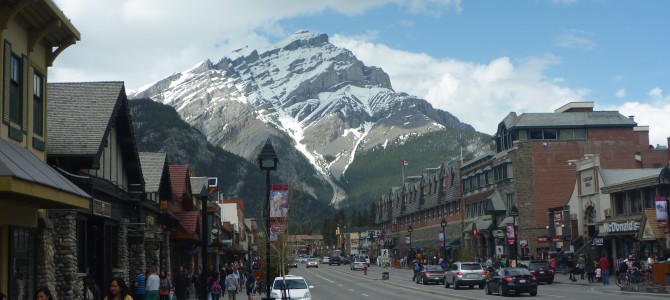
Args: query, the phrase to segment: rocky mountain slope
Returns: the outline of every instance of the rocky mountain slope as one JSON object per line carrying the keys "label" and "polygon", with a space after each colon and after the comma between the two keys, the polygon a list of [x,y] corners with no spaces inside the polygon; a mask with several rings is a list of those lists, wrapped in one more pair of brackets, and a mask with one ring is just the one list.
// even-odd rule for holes
{"label": "rocky mountain slope", "polygon": [[[418,138],[432,132],[449,132],[452,137],[457,133],[461,140],[452,142],[453,146],[467,144],[466,155],[475,156],[486,148],[486,136],[475,132],[471,126],[461,122],[448,112],[436,109],[425,100],[393,90],[389,76],[379,68],[366,66],[348,50],[334,46],[325,34],[300,31],[272,48],[260,52],[252,49],[240,49],[214,63],[207,60],[186,71],[178,73],[129,93],[129,98],[149,98],[175,108],[182,119],[202,132],[212,144],[253,162],[266,138],[271,136],[283,162],[281,176],[286,182],[298,182],[297,186],[316,197],[320,185],[326,184],[333,193],[328,202],[336,204],[347,198],[347,190],[342,183],[346,181],[347,171],[359,154],[386,148],[390,145],[402,145],[408,138]],[[441,154],[440,160],[454,159],[458,150],[450,149]],[[308,179],[313,171],[318,179]]]}

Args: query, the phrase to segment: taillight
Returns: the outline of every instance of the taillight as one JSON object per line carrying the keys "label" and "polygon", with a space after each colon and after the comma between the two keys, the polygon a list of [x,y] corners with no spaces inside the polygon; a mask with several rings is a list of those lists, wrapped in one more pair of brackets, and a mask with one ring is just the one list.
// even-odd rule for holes
{"label": "taillight", "polygon": [[535,272],[534,270],[529,272],[533,275],[537,274],[536,273],[536,271]]}
{"label": "taillight", "polygon": [[537,282],[537,279],[534,275],[531,280],[534,282]]}
{"label": "taillight", "polygon": [[463,272],[459,271],[456,273],[458,276],[462,276],[462,273]]}
{"label": "taillight", "polygon": [[554,275],[554,270],[553,269],[549,269],[548,272],[548,274]]}
{"label": "taillight", "polygon": [[513,280],[514,279],[510,276],[505,277],[503,279],[507,282],[512,282]]}
{"label": "taillight", "polygon": [[484,270],[483,275],[485,279],[488,278],[488,277],[490,273],[489,271],[485,271]]}
{"label": "taillight", "polygon": [[429,272],[424,272],[422,273],[426,276],[428,276]]}

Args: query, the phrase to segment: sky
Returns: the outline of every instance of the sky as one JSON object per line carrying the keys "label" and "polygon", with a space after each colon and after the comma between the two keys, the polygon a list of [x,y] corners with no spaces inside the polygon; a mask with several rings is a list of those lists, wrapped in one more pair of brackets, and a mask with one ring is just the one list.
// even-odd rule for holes
{"label": "sky", "polygon": [[428,0],[151,0],[53,0],[81,33],[81,40],[60,54],[49,71],[49,82],[100,81],[125,81],[126,89],[132,90],[189,69],[206,59],[216,62],[242,47],[265,50],[300,30],[326,33],[334,45],[351,50],[365,65],[381,67],[390,77],[394,90],[426,99],[435,107],[449,112],[478,131],[494,135],[499,122],[509,113],[550,112],[572,101],[594,101],[596,110],[616,110],[627,116],[633,116],[638,125],[650,127],[650,144],[666,146],[670,131],[670,37],[670,0],[528,0],[506,1]]}

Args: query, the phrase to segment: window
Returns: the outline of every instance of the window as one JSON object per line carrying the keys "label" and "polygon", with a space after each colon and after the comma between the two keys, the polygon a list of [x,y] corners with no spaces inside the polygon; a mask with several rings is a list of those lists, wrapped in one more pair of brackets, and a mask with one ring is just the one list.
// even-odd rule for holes
{"label": "window", "polygon": [[43,136],[44,126],[44,109],[43,105],[44,93],[44,79],[42,75],[36,73],[34,74],[33,89],[33,131],[36,135]]}
{"label": "window", "polygon": [[507,211],[508,216],[510,211],[514,205],[514,194],[512,193],[508,193],[510,194],[506,194],[506,199]]}
{"label": "window", "polygon": [[652,188],[646,188],[642,190],[642,195],[644,204],[644,208],[655,208],[655,199],[654,194],[655,196],[654,189]]}
{"label": "window", "polygon": [[23,83],[22,76],[22,63],[20,57],[12,54],[10,60],[10,99],[9,103],[10,109],[10,121],[18,124],[22,124],[23,118],[23,102],[21,98],[22,91],[21,88]]}
{"label": "window", "polygon": [[586,129],[561,129],[560,132],[560,138],[561,140],[582,139],[586,139]]}
{"label": "window", "polygon": [[642,201],[641,196],[639,191],[635,190],[628,192],[628,199],[630,199],[631,203],[631,213],[638,213],[642,212]]}
{"label": "window", "polygon": [[627,213],[626,209],[625,208],[625,198],[623,193],[616,193],[613,195],[614,199],[614,203],[615,213],[618,215]]}
{"label": "window", "polygon": [[555,129],[530,129],[529,132],[529,139],[534,140],[550,139],[553,140],[557,139],[557,130]]}

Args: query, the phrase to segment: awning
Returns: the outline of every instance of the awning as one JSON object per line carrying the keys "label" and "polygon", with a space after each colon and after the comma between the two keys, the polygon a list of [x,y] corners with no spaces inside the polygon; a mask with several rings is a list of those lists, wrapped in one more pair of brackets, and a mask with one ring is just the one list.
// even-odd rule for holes
{"label": "awning", "polygon": [[[498,224],[498,229],[505,229],[506,225],[506,224],[510,223],[514,223],[515,221],[514,217],[508,216],[504,218],[500,224]],[[517,225],[519,225],[518,224],[514,224]],[[518,221],[516,222],[518,223]]]}
{"label": "awning", "polygon": [[17,202],[38,208],[46,209],[79,208],[90,209],[90,202],[91,196],[82,190],[27,149],[4,139],[0,139],[0,199],[12,202]]}
{"label": "awning", "polygon": [[466,225],[463,231],[464,232],[472,233],[473,231],[473,226],[476,227],[478,232],[487,231],[487,232],[491,230],[492,228],[492,220],[490,219],[477,219],[476,221],[469,223],[471,224]]}

